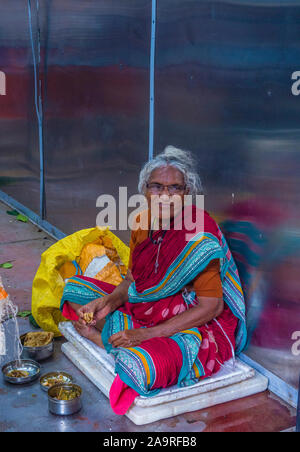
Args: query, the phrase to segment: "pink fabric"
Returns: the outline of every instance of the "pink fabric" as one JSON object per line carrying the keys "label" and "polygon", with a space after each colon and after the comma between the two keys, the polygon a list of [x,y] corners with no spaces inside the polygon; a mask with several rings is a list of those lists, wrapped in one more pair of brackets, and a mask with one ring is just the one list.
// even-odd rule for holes
{"label": "pink fabric", "polygon": [[151,327],[157,325],[170,319],[176,315],[187,310],[187,307],[181,292],[157,301],[144,303],[133,303],[127,302],[119,308],[119,311],[131,316],[132,318],[134,328],[145,327]]}
{"label": "pink fabric", "polygon": [[79,318],[75,311],[70,305],[67,301],[66,301],[63,306],[62,315],[66,318],[73,321],[78,321]]}
{"label": "pink fabric", "polygon": [[111,406],[115,414],[122,415],[126,413],[133,403],[135,399],[139,394],[135,390],[131,388],[121,380],[118,374],[115,378],[113,383],[110,389],[109,396]]}
{"label": "pink fabric", "polygon": [[[235,348],[235,331],[237,326],[238,320],[232,313],[229,307],[225,305],[223,312],[217,319],[218,323],[213,320],[209,322],[205,325],[198,328],[198,329],[202,336],[202,341],[198,355],[198,357],[206,374],[201,379],[209,377],[219,371],[222,364],[229,359],[232,358],[232,352]],[[225,331],[228,338],[225,337],[223,330]]]}
{"label": "pink fabric", "polygon": [[[170,338],[154,338],[143,342],[140,347],[152,356],[154,366],[157,371],[156,379],[152,389],[169,387],[175,385],[178,381],[183,358],[178,344]],[[198,328],[202,336],[202,342],[198,356],[205,372],[205,375],[201,379],[207,378],[218,371],[223,363],[232,357],[231,347],[221,328],[216,322],[212,321],[205,325]],[[120,415],[124,415],[132,405],[135,399],[139,394],[122,381],[118,375],[114,381],[111,387],[109,396],[111,405],[114,412]],[[219,323],[225,331],[234,349],[235,346],[235,331],[237,324],[237,320],[227,305],[224,310],[217,319]]]}
{"label": "pink fabric", "polygon": [[[173,340],[169,338],[162,338],[157,337],[143,342],[140,347],[152,357],[153,362],[153,366],[156,370],[156,375],[155,382],[152,389],[163,388],[175,385],[177,383],[183,361],[181,351],[177,343]],[[114,412],[122,415],[126,413],[134,401],[135,397],[140,396],[137,392],[122,381],[118,374],[111,387],[109,396],[111,405]]]}

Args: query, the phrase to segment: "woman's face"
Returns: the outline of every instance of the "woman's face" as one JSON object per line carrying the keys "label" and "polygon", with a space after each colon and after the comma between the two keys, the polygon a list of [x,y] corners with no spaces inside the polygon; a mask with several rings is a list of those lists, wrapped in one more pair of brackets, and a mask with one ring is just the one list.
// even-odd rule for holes
{"label": "woman's face", "polygon": [[153,216],[157,217],[161,220],[166,220],[171,219],[182,210],[183,205],[184,195],[187,194],[187,190],[185,186],[184,177],[182,173],[177,168],[170,166],[163,166],[152,171],[152,172],[148,181],[146,191],[146,196],[149,208]]}

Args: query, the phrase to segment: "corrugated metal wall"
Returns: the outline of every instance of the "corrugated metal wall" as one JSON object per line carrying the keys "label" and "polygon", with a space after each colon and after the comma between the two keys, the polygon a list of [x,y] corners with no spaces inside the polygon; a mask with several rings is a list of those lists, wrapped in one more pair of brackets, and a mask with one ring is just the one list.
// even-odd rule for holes
{"label": "corrugated metal wall", "polygon": [[[160,0],[157,5],[155,80],[155,99],[154,148],[156,154],[168,144],[190,149],[198,155],[200,173],[207,193],[205,206],[219,221],[226,235],[239,267],[247,300],[249,337],[248,355],[293,386],[297,386],[300,367],[297,339],[300,335],[300,288],[298,274],[300,259],[299,171],[300,163],[300,97],[292,95],[292,73],[300,68],[300,6],[295,2]],[[97,212],[96,198],[103,193],[117,195],[119,186],[128,186],[129,195],[135,193],[139,169],[148,156],[150,50],[151,32],[151,0],[101,1],[49,0],[32,3],[32,25],[43,103],[43,137],[46,219],[66,233],[94,225]],[[0,189],[39,214],[39,154],[37,121],[35,116],[33,71],[26,2],[2,0],[0,18],[0,69],[7,74],[7,96],[0,96]],[[129,233],[122,231],[119,236],[128,242]]]}
{"label": "corrugated metal wall", "polygon": [[6,95],[0,97],[0,188],[26,205],[34,211],[39,213],[39,161],[38,138],[34,107],[34,89],[32,60],[30,39],[28,29],[28,20],[26,3],[15,0],[8,2],[2,0],[0,8],[0,70],[6,74]]}
{"label": "corrugated metal wall", "polygon": [[195,151],[199,160],[199,169],[206,191],[205,207],[217,218],[225,233],[238,265],[247,299],[249,342],[248,355],[293,385],[297,386],[300,363],[297,353],[296,332],[300,330],[300,286],[297,275],[300,262],[299,202],[300,144],[300,99],[291,94],[291,76],[300,60],[300,7],[261,6],[252,2],[205,2],[174,0],[165,0],[158,5],[156,73],[155,149],[159,150],[169,143]]}

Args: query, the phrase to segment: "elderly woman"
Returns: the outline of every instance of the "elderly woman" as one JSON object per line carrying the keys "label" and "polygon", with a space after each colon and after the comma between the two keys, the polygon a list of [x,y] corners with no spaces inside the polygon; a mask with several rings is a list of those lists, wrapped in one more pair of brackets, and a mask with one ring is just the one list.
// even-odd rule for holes
{"label": "elderly woman", "polygon": [[[67,301],[68,308],[76,311],[79,320],[73,324],[79,333],[114,355],[117,375],[110,392],[110,399],[114,411],[120,414],[125,413],[137,395],[151,396],[159,392],[161,388],[176,384],[180,386],[188,386],[218,371],[225,361],[233,357],[243,349],[246,339],[244,299],[236,266],[220,229],[207,212],[202,211],[204,218],[202,230],[188,231],[183,220],[181,228],[176,227],[176,221],[184,217],[185,204],[179,202],[188,194],[193,195],[201,193],[201,182],[195,170],[196,166],[190,153],[168,146],[165,151],[146,164],[140,173],[139,190],[146,195],[149,207],[147,213],[147,227],[132,231],[130,243],[130,260],[127,276],[118,287],[82,276],[78,277],[78,289],[83,295],[78,304],[78,293],[73,297],[76,287],[66,284],[61,306],[64,314]],[[151,206],[152,199],[159,201],[156,217],[156,227],[152,224]],[[94,313],[94,321],[88,325],[84,320],[84,313]],[[86,304],[85,291],[93,294],[93,301]],[[198,207],[193,205],[189,207],[194,217]],[[166,220],[169,220],[169,227],[165,228]]]}

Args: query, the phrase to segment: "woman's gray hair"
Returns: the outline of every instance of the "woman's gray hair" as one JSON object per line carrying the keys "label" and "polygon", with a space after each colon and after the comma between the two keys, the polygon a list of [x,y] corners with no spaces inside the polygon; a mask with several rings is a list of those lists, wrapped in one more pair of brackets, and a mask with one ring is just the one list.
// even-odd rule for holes
{"label": "woman's gray hair", "polygon": [[146,186],[151,174],[155,169],[166,166],[171,166],[176,168],[183,174],[186,187],[189,191],[189,194],[194,196],[204,194],[200,177],[196,171],[197,166],[195,160],[190,151],[181,150],[172,146],[167,146],[164,151],[148,162],[143,167],[140,173],[139,180],[138,189],[140,193],[144,194],[146,190]]}

